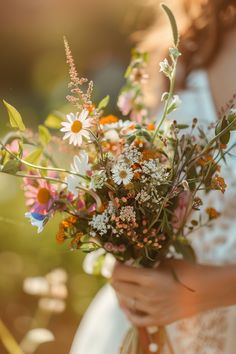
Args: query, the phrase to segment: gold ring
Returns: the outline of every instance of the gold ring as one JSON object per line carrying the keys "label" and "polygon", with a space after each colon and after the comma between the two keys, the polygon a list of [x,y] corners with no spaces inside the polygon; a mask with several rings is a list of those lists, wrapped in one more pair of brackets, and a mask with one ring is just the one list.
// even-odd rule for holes
{"label": "gold ring", "polygon": [[135,298],[130,298],[129,301],[129,306],[134,312],[136,309],[136,305],[137,299]]}

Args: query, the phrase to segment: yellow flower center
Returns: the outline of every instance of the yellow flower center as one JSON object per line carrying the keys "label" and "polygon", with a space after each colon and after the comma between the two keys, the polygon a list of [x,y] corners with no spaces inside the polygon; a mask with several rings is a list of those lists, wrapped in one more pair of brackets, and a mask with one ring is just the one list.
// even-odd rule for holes
{"label": "yellow flower center", "polygon": [[71,131],[74,133],[78,133],[80,132],[82,128],[82,124],[79,120],[75,120],[72,124],[71,127]]}
{"label": "yellow flower center", "polygon": [[121,170],[119,173],[119,175],[121,179],[125,179],[127,176],[128,175],[126,171],[125,170]]}
{"label": "yellow flower center", "polygon": [[37,197],[38,202],[41,204],[45,204],[50,200],[51,196],[49,190],[45,188],[41,188],[38,192]]}

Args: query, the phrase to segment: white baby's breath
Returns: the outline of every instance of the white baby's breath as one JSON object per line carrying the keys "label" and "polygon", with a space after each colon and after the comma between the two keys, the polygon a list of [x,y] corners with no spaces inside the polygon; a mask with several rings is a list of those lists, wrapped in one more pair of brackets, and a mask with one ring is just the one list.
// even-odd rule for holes
{"label": "white baby's breath", "polygon": [[92,176],[91,179],[90,184],[90,188],[94,190],[95,191],[102,188],[107,180],[106,170],[101,170],[99,171],[95,171]]}

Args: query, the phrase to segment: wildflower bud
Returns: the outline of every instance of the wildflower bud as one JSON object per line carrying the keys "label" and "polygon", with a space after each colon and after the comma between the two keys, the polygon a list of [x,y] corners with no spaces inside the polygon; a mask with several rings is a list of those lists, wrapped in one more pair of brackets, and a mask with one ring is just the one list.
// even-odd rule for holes
{"label": "wildflower bud", "polygon": [[169,48],[169,52],[171,56],[175,59],[177,59],[181,54],[178,49],[179,48],[173,47],[175,48],[171,47],[173,48]]}
{"label": "wildflower bud", "polygon": [[169,93],[168,92],[164,92],[161,97],[161,102],[166,101],[168,99],[169,95]]}
{"label": "wildflower bud", "polygon": [[173,69],[166,58],[159,64],[160,66],[160,72],[162,72],[169,78],[171,78],[172,73]]}
{"label": "wildflower bud", "polygon": [[197,118],[193,118],[192,124],[192,128],[195,128],[196,124],[197,126],[198,120]]}
{"label": "wildflower bud", "polygon": [[185,179],[182,183],[182,185],[185,191],[189,191],[189,185],[187,181]]}

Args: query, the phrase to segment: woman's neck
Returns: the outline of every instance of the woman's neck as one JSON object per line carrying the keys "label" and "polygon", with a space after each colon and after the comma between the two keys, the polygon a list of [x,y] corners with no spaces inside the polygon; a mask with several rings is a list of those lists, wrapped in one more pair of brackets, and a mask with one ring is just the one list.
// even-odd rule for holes
{"label": "woman's neck", "polygon": [[236,28],[235,28],[229,32],[225,35],[221,49],[218,55],[208,70],[209,81],[213,97],[216,107],[218,111],[229,101],[236,92],[236,35]]}

